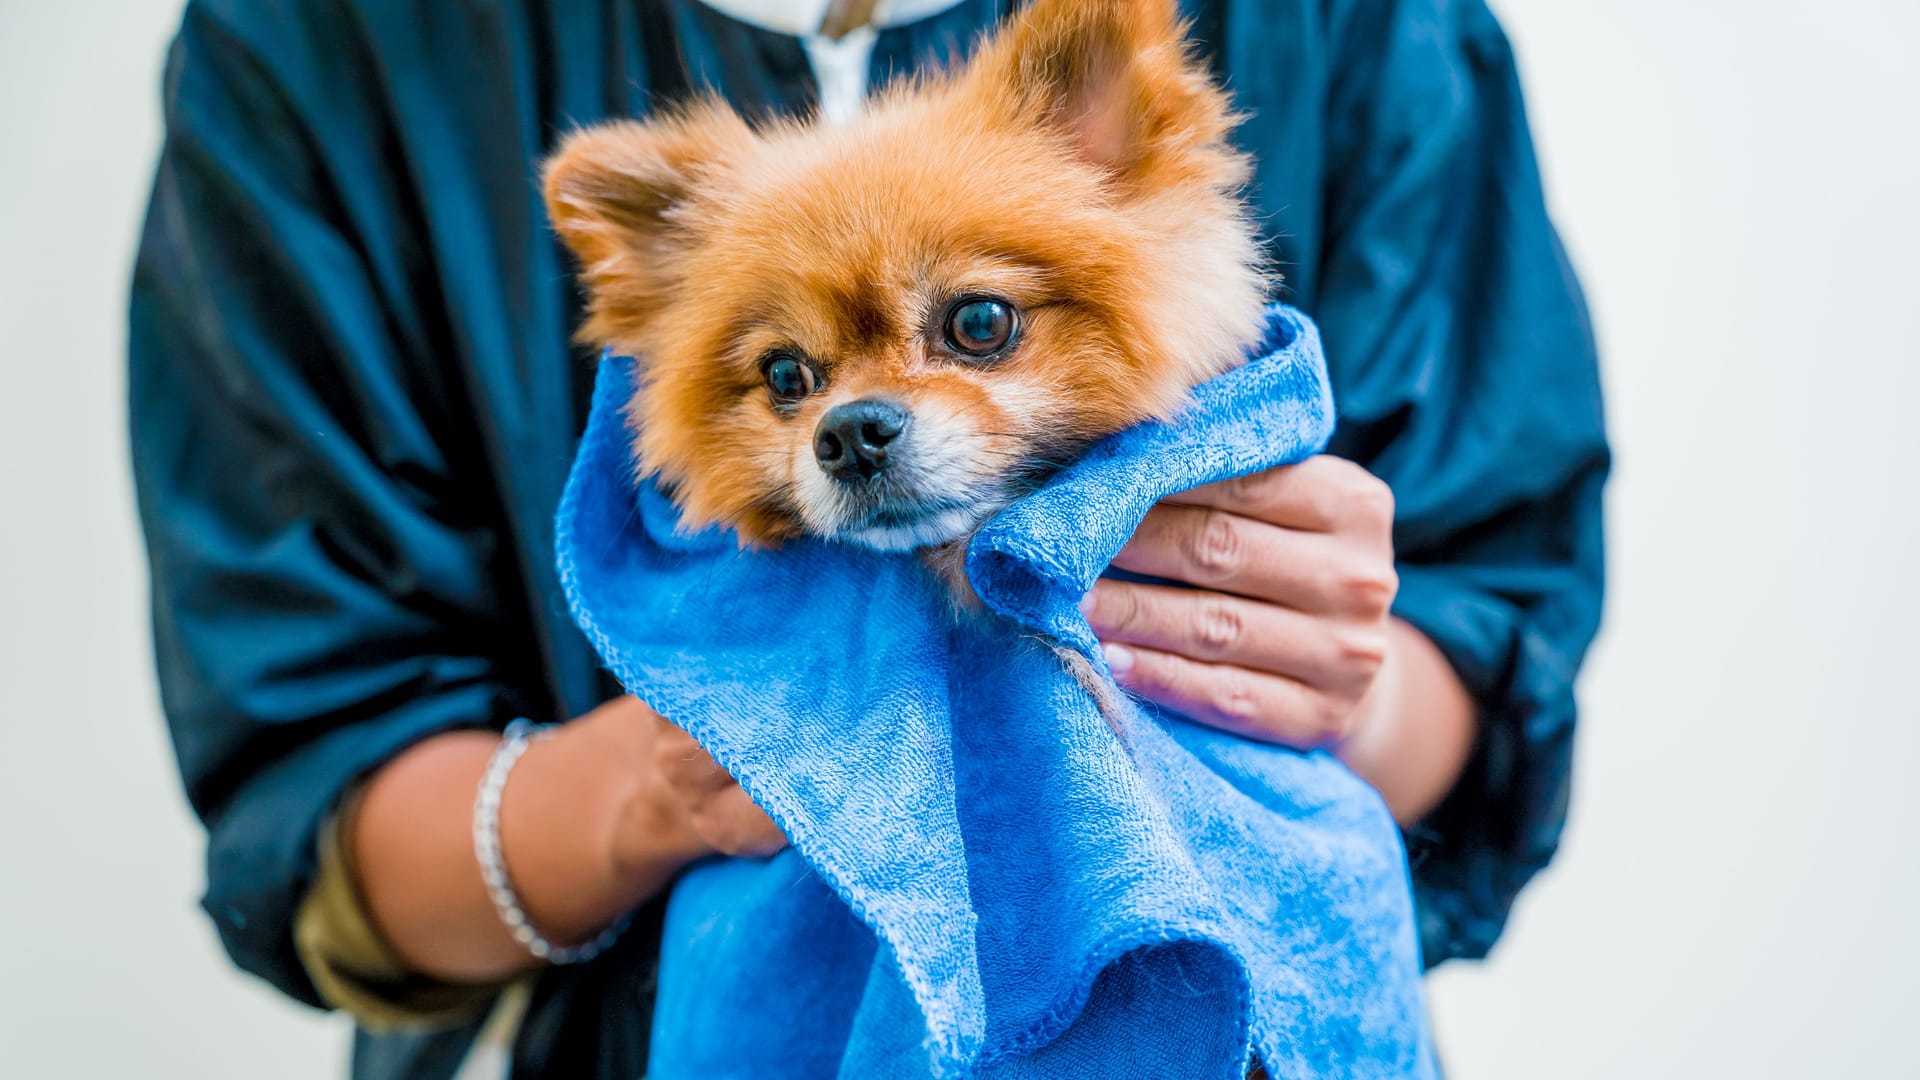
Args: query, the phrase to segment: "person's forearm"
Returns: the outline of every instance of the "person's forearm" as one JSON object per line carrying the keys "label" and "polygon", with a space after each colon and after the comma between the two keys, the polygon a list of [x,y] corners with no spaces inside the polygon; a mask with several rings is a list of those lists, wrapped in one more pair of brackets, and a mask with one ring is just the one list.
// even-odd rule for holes
{"label": "person's forearm", "polygon": [[1473,700],[1440,650],[1418,630],[1395,618],[1389,625],[1390,644],[1386,661],[1363,707],[1368,717],[1339,748],[1339,755],[1356,773],[1378,788],[1397,821],[1404,825],[1417,822],[1436,807],[1455,786],[1469,759],[1477,733],[1477,711]]}
{"label": "person's forearm", "polygon": [[[536,928],[555,943],[571,943],[591,936],[662,887],[682,866],[705,852],[697,840],[663,811],[656,822],[634,822],[635,815],[650,816],[653,803],[635,788],[644,783],[648,716],[633,698],[619,698],[531,745],[513,769],[499,811],[501,843],[510,878]],[[471,834],[475,792],[499,737],[486,732],[453,732],[422,742],[383,767],[365,784],[347,838],[368,912],[388,943],[412,970],[448,981],[481,982],[501,979],[533,964],[532,957],[508,933],[482,885]]]}

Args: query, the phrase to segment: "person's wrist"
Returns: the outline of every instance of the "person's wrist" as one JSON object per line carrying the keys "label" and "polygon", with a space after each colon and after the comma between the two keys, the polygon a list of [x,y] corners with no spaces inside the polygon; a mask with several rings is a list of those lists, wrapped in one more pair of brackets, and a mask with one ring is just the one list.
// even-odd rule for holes
{"label": "person's wrist", "polygon": [[1349,734],[1334,751],[1356,774],[1379,790],[1397,820],[1404,825],[1421,820],[1451,791],[1469,757],[1478,726],[1473,702],[1437,647],[1414,627],[1396,618],[1390,622],[1388,653],[1373,684],[1360,702]]}
{"label": "person's wrist", "polygon": [[555,945],[574,946],[600,933],[621,916],[659,892],[692,856],[677,832],[655,831],[652,845],[636,838],[635,821],[649,761],[637,718],[627,715],[637,703],[622,697],[558,728],[553,736],[528,745],[503,793],[499,820],[500,844],[508,873],[531,924]]}
{"label": "person's wrist", "polygon": [[1344,735],[1333,747],[1335,754],[1359,775],[1371,782],[1376,779],[1378,765],[1384,756],[1390,754],[1401,709],[1400,676],[1401,659],[1398,655],[1402,647],[1399,635],[1390,628],[1382,661],[1366,691],[1355,704]]}
{"label": "person's wrist", "polygon": [[[576,915],[583,919],[594,918],[600,909],[594,906],[595,897],[605,897],[616,914],[596,935],[570,944],[547,937],[522,899],[504,859],[501,818],[504,787],[517,765],[538,744],[553,740],[563,730],[557,726],[543,727],[521,717],[508,725],[491,755],[475,799],[472,829],[475,855],[491,905],[514,940],[537,960],[563,965],[589,962],[610,947],[626,930],[629,905],[617,890],[609,892],[604,886],[608,878],[594,874],[590,860],[576,859],[586,880],[567,893],[587,903]],[[557,873],[548,878],[551,884],[564,885]],[[554,846],[566,851],[564,840]]]}

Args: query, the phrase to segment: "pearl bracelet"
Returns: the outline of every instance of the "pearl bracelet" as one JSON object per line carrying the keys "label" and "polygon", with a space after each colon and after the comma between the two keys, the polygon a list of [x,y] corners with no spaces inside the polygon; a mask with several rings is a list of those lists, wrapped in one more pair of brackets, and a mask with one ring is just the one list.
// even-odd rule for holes
{"label": "pearl bracelet", "polygon": [[502,853],[499,830],[499,813],[502,793],[510,771],[532,742],[552,735],[552,726],[536,725],[525,719],[516,719],[506,727],[479,784],[473,811],[472,828],[475,853],[485,886],[495,910],[514,938],[536,959],[558,965],[579,964],[595,958],[613,944],[626,929],[629,917],[625,914],[595,938],[575,946],[557,946],[540,934],[532,925],[509,878]]}

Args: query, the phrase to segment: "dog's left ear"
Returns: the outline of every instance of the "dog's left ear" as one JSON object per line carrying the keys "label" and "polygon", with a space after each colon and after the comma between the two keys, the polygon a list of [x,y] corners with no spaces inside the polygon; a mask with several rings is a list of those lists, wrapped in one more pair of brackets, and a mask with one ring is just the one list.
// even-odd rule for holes
{"label": "dog's left ear", "polygon": [[753,140],[747,125],[726,106],[710,101],[645,122],[618,121],[570,134],[543,167],[543,186],[550,222],[577,259],[588,290],[588,317],[581,336],[597,345],[628,345],[664,303],[677,278],[677,255],[687,247],[697,227],[686,210],[695,187],[725,171],[735,152]]}
{"label": "dog's left ear", "polygon": [[1192,182],[1228,187],[1244,182],[1247,165],[1227,141],[1237,117],[1184,35],[1175,0],[1034,0],[984,46],[964,77],[966,90],[981,104],[1014,122],[1039,122],[1064,135],[1082,160],[1109,173],[1120,187],[1137,189]]}

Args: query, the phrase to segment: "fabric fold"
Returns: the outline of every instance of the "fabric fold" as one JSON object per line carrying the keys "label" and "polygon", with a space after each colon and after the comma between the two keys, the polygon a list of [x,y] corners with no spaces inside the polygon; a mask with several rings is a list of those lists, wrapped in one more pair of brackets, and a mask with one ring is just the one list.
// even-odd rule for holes
{"label": "fabric fold", "polygon": [[1243,1076],[1251,1054],[1277,1076],[1431,1076],[1408,878],[1398,833],[1376,795],[1329,755],[1262,745],[1198,726],[1141,703],[1111,723],[1055,657],[1051,641],[1078,649],[1107,673],[1077,602],[1161,496],[1302,458],[1324,447],[1334,417],[1316,330],[1297,311],[1273,308],[1266,343],[1242,366],[1200,387],[1175,423],[1146,423],[1105,441],[983,527],[968,549],[967,570],[988,611],[959,617],[918,558],[804,539],[770,552],[743,552],[727,533],[682,533],[673,504],[632,469],[625,405],[633,390],[631,360],[603,359],[595,403],[557,524],[560,573],[576,618],[623,685],[694,735],[788,834],[794,847],[769,861],[718,860],[693,868],[676,887],[667,914],[650,1074],[659,1077]]}

